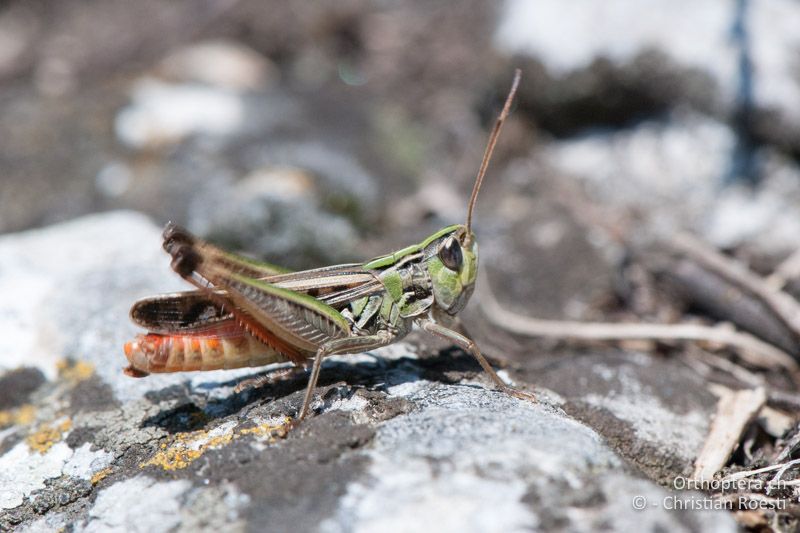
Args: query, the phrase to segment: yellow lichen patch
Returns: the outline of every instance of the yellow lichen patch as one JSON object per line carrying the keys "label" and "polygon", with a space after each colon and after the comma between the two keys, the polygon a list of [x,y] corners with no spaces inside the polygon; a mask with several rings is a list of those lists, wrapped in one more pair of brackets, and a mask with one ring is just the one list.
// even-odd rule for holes
{"label": "yellow lichen patch", "polygon": [[59,374],[62,379],[76,383],[87,379],[94,375],[94,366],[90,363],[83,361],[61,360],[56,363]]}
{"label": "yellow lichen patch", "polygon": [[26,441],[30,449],[41,454],[46,453],[56,442],[60,441],[64,433],[68,431],[72,426],[72,421],[68,418],[56,425],[43,425],[35,432],[27,437]]}
{"label": "yellow lichen patch", "polygon": [[169,444],[163,443],[160,450],[149,460],[140,464],[140,469],[149,466],[157,466],[167,471],[179,470],[187,467],[209,450],[223,447],[245,435],[251,435],[268,438],[271,443],[278,437],[285,437],[290,418],[285,418],[281,423],[277,424],[266,423],[250,428],[229,431],[224,425],[209,431],[195,431],[177,435]]}
{"label": "yellow lichen patch", "polygon": [[17,408],[0,411],[0,428],[13,425],[24,426],[30,425],[34,421],[36,413],[36,408],[32,405],[26,404]]}
{"label": "yellow lichen patch", "polygon": [[104,479],[110,474],[114,471],[110,467],[101,470],[95,473],[91,478],[91,484],[94,486]]}
{"label": "yellow lichen patch", "polygon": [[288,426],[292,420],[287,417],[282,420],[284,421],[277,424],[264,423],[251,428],[246,428],[239,431],[239,435],[253,435],[259,437],[269,437],[271,442],[277,438],[282,438],[286,436]]}
{"label": "yellow lichen patch", "polygon": [[186,468],[190,464],[204,454],[207,450],[221,447],[231,442],[235,437],[234,432],[212,435],[213,431],[196,431],[178,435],[170,445],[162,444],[161,451],[157,452],[151,459],[141,464],[140,469],[149,466],[158,466],[168,471]]}

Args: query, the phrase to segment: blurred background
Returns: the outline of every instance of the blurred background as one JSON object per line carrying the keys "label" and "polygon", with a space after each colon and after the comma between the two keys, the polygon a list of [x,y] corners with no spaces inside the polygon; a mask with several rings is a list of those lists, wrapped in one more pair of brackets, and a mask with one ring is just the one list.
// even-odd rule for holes
{"label": "blurred background", "polygon": [[625,310],[656,319],[678,315],[657,310],[635,294],[628,267],[632,246],[686,230],[768,272],[799,246],[800,219],[800,2],[793,0],[608,1],[572,0],[432,2],[351,0],[317,4],[239,0],[108,2],[5,1],[0,15],[0,233],[53,225],[90,213],[123,209],[142,212],[160,226],[171,219],[215,242],[295,269],[362,260],[422,239],[440,226],[464,220],[466,201],[491,127],[517,67],[523,70],[522,86],[499,143],[477,209],[476,226],[492,285],[516,309],[548,318],[603,319],[609,311]]}
{"label": "blurred background", "polygon": [[[782,253],[795,246],[800,228],[796,207],[800,198],[800,2],[789,0],[610,1],[384,2],[357,0],[317,4],[238,0],[108,2],[4,1],[0,18],[0,232],[11,232],[53,224],[92,212],[124,208],[145,212],[160,224],[173,219],[216,241],[297,267],[362,258],[406,239],[419,240],[428,227],[460,220],[491,122],[508,88],[514,67],[523,68],[522,92],[502,138],[479,207],[478,230],[493,235],[507,232],[489,213],[496,210],[521,219],[540,208],[520,202],[520,197],[543,198],[549,183],[609,207],[668,231],[681,225],[700,232],[718,246],[730,248],[756,240],[763,251]],[[535,217],[526,219],[534,241],[547,243],[561,232],[555,222],[535,224]]]}
{"label": "blurred background", "polygon": [[[439,0],[292,2],[272,0],[5,0],[0,9],[0,531],[42,519],[55,531],[87,519],[88,510],[110,523],[169,531],[181,519],[192,532],[206,515],[221,530],[238,511],[252,528],[295,530],[331,518],[341,498],[340,531],[393,503],[424,527],[458,514],[455,531],[528,527],[583,530],[710,530],[688,525],[684,514],[633,511],[629,496],[670,486],[677,475],[689,476],[716,415],[718,397],[759,387],[762,396],[729,469],[756,468],[789,460],[799,452],[800,304],[800,224],[800,0],[524,0],[447,2]],[[508,408],[509,399],[474,386],[482,378],[470,356],[415,334],[367,363],[330,361],[322,372],[331,402],[353,398],[353,420],[330,408],[307,422],[316,432],[293,434],[265,454],[240,436],[299,405],[305,381],[300,377],[239,395],[236,379],[259,374],[259,369],[154,376],[142,381],[123,376],[123,344],[142,331],[126,318],[132,302],[146,295],[189,287],[170,270],[157,229],[170,219],[217,243],[294,269],[361,261],[421,240],[444,225],[461,222],[490,130],[509,89],[515,68],[523,69],[521,87],[496,149],[476,208],[475,226],[490,287],[506,310],[546,319],[657,324],[728,323],[783,351],[780,365],[713,342],[677,343],[655,339],[619,344],[575,344],[503,334],[504,322],[483,308],[484,280],[463,316],[470,334],[514,382],[541,395],[541,405]],[[169,471],[142,489],[140,473],[167,444],[211,450],[208,431],[226,431],[227,444],[181,474]],[[341,497],[364,463],[330,459],[379,450],[384,442],[383,460],[352,498]],[[699,236],[699,255],[664,247],[680,230]],[[191,501],[181,518],[172,495],[189,491],[205,496]],[[772,514],[736,518],[754,528],[775,524]],[[442,484],[451,468],[436,464],[457,453],[455,485]],[[380,440],[390,418],[413,429]],[[424,393],[390,391],[397,375]],[[609,459],[594,430],[624,461]],[[507,511],[514,501],[526,509],[522,519]],[[433,493],[446,511],[426,506]],[[718,264],[748,276],[743,283]],[[800,507],[788,512],[796,528]]]}

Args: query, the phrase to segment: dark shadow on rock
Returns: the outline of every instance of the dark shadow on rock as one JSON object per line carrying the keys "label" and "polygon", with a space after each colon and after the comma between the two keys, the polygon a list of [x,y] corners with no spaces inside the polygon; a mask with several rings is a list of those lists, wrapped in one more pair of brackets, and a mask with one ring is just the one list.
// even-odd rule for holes
{"label": "dark shadow on rock", "polygon": [[7,409],[20,406],[28,401],[29,396],[45,382],[44,376],[39,370],[34,368],[23,367],[8,372],[0,378],[0,409]]}
{"label": "dark shadow on rock", "polygon": [[[260,452],[245,441],[234,442],[228,449],[209,452],[214,459],[208,462],[204,474],[213,484],[231,481],[259,505],[248,505],[244,512],[250,531],[309,531],[318,529],[320,523],[335,512],[350,483],[363,476],[369,464],[368,457],[348,452],[362,447],[372,440],[375,430],[364,424],[354,424],[349,415],[340,411],[310,419],[267,453]],[[280,483],[270,482],[277,472],[280,476]]]}
{"label": "dark shadow on rock", "polygon": [[201,408],[192,403],[185,403],[175,407],[161,412],[144,420],[141,427],[159,427],[170,433],[178,433],[198,430],[204,428],[210,419]]}
{"label": "dark shadow on rock", "polygon": [[515,64],[520,64],[529,81],[520,88],[518,104],[520,112],[533,118],[540,128],[558,138],[567,138],[593,131],[632,128],[646,120],[666,118],[671,109],[683,105],[705,111],[713,109],[714,80],[700,69],[679,65],[659,49],[649,48],[641,51],[627,63],[619,64],[606,57],[598,57],[584,67],[564,74],[553,74],[538,60],[526,57],[515,58]]}
{"label": "dark shadow on rock", "polygon": [[[198,400],[194,392],[183,386],[173,386],[149,393],[145,396],[155,403],[170,400],[184,400],[176,406],[162,411],[144,420],[141,427],[158,427],[172,433],[192,431],[204,428],[212,421],[274,402],[274,415],[295,416],[300,409],[309,373],[302,372],[270,379],[270,375],[278,372],[272,369],[241,378],[204,384],[194,390],[210,390],[216,387],[235,387],[249,379],[265,378],[265,384],[246,388],[219,399]],[[376,357],[374,362],[358,362],[353,364],[337,361],[326,362],[320,375],[316,393],[317,398],[330,398],[332,394],[343,396],[342,391],[331,391],[343,385],[351,389],[351,394],[357,390],[367,390],[383,396],[387,385],[396,385],[420,379],[454,385],[483,371],[472,356],[456,348],[445,348],[433,356],[419,359],[407,357],[388,360]],[[462,384],[473,388],[478,385]]]}
{"label": "dark shadow on rock", "polygon": [[120,404],[115,397],[111,388],[97,375],[94,375],[88,379],[80,382],[69,392],[69,404],[74,412],[84,411],[89,412],[97,412],[106,411],[119,408]]}

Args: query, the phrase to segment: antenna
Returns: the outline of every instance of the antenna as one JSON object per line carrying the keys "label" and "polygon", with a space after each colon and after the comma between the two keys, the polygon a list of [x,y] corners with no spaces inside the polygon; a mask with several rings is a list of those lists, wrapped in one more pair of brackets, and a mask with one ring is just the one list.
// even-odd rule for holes
{"label": "antenna", "polygon": [[468,210],[466,222],[466,233],[465,244],[468,244],[471,239],[471,226],[473,211],[479,191],[500,132],[504,122],[509,114],[510,108],[519,84],[521,76],[521,69],[516,69],[512,85],[502,110],[495,123],[488,141],[470,198],[468,206]]}

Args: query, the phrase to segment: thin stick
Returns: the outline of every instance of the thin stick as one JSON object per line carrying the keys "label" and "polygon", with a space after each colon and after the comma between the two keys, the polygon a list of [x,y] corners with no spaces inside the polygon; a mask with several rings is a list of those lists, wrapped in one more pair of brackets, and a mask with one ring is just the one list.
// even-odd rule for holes
{"label": "thin stick", "polygon": [[761,300],[796,336],[800,339],[800,303],[786,293],[776,289],[740,262],[723,255],[688,234],[681,234],[674,238],[670,243],[674,248],[690,257],[702,265]]}
{"label": "thin stick", "polygon": [[780,407],[780,408],[791,411],[800,410],[800,395],[786,391],[774,390],[770,390],[769,395],[770,403],[774,406]]}
{"label": "thin stick", "polygon": [[786,466],[791,466],[800,463],[800,459],[796,459],[785,463],[770,465],[769,466],[753,470],[736,472],[725,477],[720,480],[722,483],[735,481],[763,473],[778,470]]}
{"label": "thin stick", "polygon": [[521,76],[521,70],[516,68],[513,82],[503,108],[495,123],[488,141],[470,198],[468,206],[468,210],[466,222],[467,233],[465,243],[469,243],[471,239],[471,226],[474,206],[494,149],[504,122],[509,114],[511,105],[518,87]]}
{"label": "thin stick", "polygon": [[777,486],[783,475],[787,472],[791,465],[784,465],[773,477],[768,483],[767,488],[767,495],[769,495],[772,489]]}
{"label": "thin stick", "polygon": [[725,393],[719,400],[714,420],[702,450],[695,463],[695,469],[692,477],[697,480],[704,480],[711,479],[725,464],[738,445],[741,438],[747,427],[753,420],[766,402],[766,394],[763,388]]}
{"label": "thin stick", "polygon": [[703,360],[703,362],[711,367],[725,372],[741,382],[749,385],[753,387],[764,386],[766,381],[761,375],[757,375],[743,367],[725,358],[696,347],[692,355]]}
{"label": "thin stick", "polygon": [[776,267],[772,274],[767,277],[765,282],[774,290],[782,290],[789,281],[800,276],[800,249],[793,253]]}
{"label": "thin stick", "polygon": [[545,320],[520,315],[502,308],[494,297],[488,284],[487,276],[479,269],[482,279],[478,284],[484,288],[481,292],[481,304],[484,314],[490,323],[512,333],[533,337],[547,337],[576,340],[595,341],[651,340],[660,341],[701,341],[717,343],[736,348],[742,359],[755,366],[770,368],[780,367],[794,370],[799,366],[792,357],[781,350],[750,335],[727,327],[689,324],[604,323]]}
{"label": "thin stick", "polygon": [[[765,430],[770,434],[776,437],[782,436],[795,423],[792,418],[782,412],[787,410],[793,412],[800,408],[800,397],[781,391],[777,391],[767,388],[767,405],[762,409],[760,416],[766,419],[773,417],[785,417],[788,421],[778,426],[770,423],[769,420],[765,420]],[[679,359],[700,376],[709,381],[709,388],[717,397],[725,393],[720,391],[730,391],[730,382],[721,380],[713,375],[715,369],[727,370],[722,366],[718,367],[711,361],[702,361],[697,356],[703,357],[713,355],[697,347],[693,352],[681,354]],[[767,385],[763,379],[740,366],[721,357],[714,355],[720,364],[727,363],[737,366],[744,375],[736,375],[734,378],[753,387],[766,387]],[[781,461],[786,459],[793,452],[797,445],[790,441],[776,460]],[[752,375],[752,384],[746,380],[746,374]],[[800,443],[800,432],[797,436],[798,443]]]}

